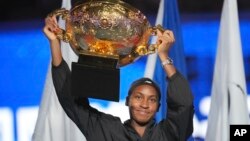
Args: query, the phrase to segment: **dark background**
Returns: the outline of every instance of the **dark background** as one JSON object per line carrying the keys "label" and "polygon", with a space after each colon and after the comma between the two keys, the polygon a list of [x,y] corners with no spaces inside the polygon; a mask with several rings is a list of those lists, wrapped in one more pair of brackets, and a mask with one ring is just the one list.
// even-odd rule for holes
{"label": "dark background", "polygon": [[[55,9],[60,8],[61,6],[61,1],[63,0],[1,0],[0,3],[0,21],[26,20],[31,19],[43,18],[49,13]],[[181,15],[184,14],[209,13],[220,13],[222,8],[223,0],[178,0],[179,10]],[[146,14],[156,14],[158,9],[159,3],[160,0],[124,0],[140,10]],[[241,13],[250,12],[250,0],[238,0],[238,6]],[[72,4],[73,4],[78,1],[87,1],[85,0],[72,0]]]}

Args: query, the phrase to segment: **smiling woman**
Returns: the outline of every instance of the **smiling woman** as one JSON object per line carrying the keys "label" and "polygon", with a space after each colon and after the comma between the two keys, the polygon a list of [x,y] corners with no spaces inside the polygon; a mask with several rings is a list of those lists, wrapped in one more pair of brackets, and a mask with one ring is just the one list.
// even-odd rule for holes
{"label": "smiling woman", "polygon": [[[159,100],[159,95],[156,90],[153,86],[149,85],[142,84],[142,85],[136,87],[128,98],[126,102],[130,112],[131,121],[131,125],[135,127],[136,128],[138,127],[147,125],[155,116],[156,113],[159,108],[160,105]],[[140,136],[143,136],[143,132],[140,130],[138,130],[142,132],[139,132]]]}

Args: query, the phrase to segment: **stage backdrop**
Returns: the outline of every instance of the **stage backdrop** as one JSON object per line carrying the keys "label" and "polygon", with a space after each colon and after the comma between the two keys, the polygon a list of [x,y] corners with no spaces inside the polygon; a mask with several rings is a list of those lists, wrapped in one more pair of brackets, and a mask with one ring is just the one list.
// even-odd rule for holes
{"label": "stage backdrop", "polygon": [[[47,71],[50,58],[50,54],[49,45],[47,40],[42,33],[43,21],[37,20],[32,21],[6,22],[0,22],[0,61],[1,59],[0,71],[0,141],[30,141],[33,132],[36,120]],[[219,16],[214,16],[218,18],[204,18],[203,14],[200,18],[190,18],[186,17],[182,22],[182,30],[184,42],[184,47],[187,64],[187,72],[189,81],[195,98],[194,138],[204,139],[207,125],[207,117],[209,110],[211,88],[215,58],[217,43],[219,24]],[[121,103],[115,103],[91,99],[91,104],[101,110],[121,117],[124,122],[128,117],[128,111],[124,103],[130,83],[134,80],[144,75],[146,57],[141,57],[137,62],[121,68],[121,88],[120,93]],[[242,18],[240,24],[245,69],[247,84],[247,91],[249,94],[250,88],[250,26],[250,20]],[[248,108],[250,102],[248,97]],[[153,19],[151,22],[154,23]]]}

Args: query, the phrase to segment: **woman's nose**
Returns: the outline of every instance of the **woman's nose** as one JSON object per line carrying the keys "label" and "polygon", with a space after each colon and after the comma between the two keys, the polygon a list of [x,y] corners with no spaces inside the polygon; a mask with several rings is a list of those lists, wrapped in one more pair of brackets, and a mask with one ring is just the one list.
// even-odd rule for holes
{"label": "woman's nose", "polygon": [[141,102],[141,106],[144,108],[148,108],[149,107],[149,103],[148,103],[147,99],[143,99]]}

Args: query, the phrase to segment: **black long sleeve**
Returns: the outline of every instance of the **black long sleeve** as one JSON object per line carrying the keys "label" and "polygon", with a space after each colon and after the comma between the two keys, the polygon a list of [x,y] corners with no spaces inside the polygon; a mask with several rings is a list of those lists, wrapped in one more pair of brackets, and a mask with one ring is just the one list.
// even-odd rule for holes
{"label": "black long sleeve", "polygon": [[177,136],[178,140],[184,141],[185,140],[192,134],[193,130],[193,117],[194,113],[193,100],[193,96],[187,80],[177,71],[170,79],[169,77],[169,82],[167,94],[168,96],[167,103],[168,107],[167,114],[167,118],[170,122],[176,126],[172,129],[174,129],[175,133]]}
{"label": "black long sleeve", "polygon": [[168,111],[166,119],[158,124],[153,121],[149,122],[151,123],[143,137],[140,137],[133,128],[132,129],[128,122],[122,123],[120,118],[107,114],[98,111],[98,110],[91,107],[87,98],[79,99],[75,100],[71,95],[71,73],[67,64],[63,59],[61,64],[57,67],[53,66],[52,71],[53,82],[55,87],[58,99],[64,110],[69,117],[78,127],[85,136],[88,141],[153,141],[185,141],[191,134],[193,130],[193,124],[192,122],[194,110],[193,109],[193,98],[189,86],[187,82],[182,75],[178,71],[173,77],[169,78],[168,97]]}

